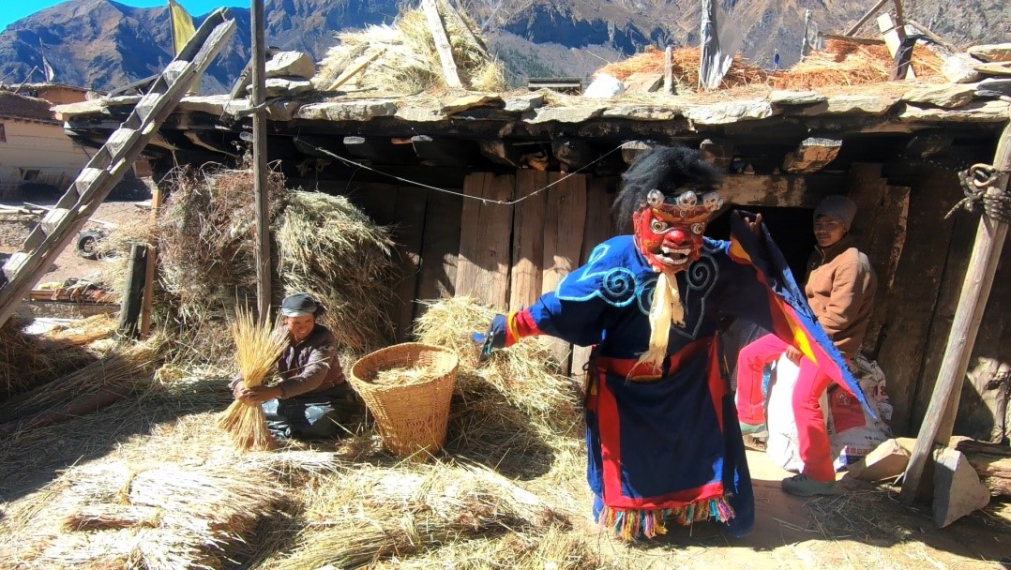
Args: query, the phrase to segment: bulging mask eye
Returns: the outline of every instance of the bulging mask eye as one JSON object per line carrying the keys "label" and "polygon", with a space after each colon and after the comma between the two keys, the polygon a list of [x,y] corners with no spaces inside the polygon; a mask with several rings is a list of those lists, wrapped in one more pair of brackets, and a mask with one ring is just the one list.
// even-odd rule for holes
{"label": "bulging mask eye", "polygon": [[668,223],[658,219],[653,219],[650,226],[652,231],[655,233],[662,233],[667,230],[670,226]]}

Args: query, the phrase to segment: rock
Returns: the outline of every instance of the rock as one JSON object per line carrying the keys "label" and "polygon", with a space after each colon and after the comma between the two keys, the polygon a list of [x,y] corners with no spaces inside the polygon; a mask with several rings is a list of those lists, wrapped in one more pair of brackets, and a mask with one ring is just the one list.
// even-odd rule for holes
{"label": "rock", "polygon": [[983,75],[1005,76],[1003,77],[1011,76],[1011,62],[996,62],[992,63],[978,63],[973,65],[973,69]]}
{"label": "rock", "polygon": [[397,112],[397,106],[395,102],[389,100],[375,99],[360,99],[362,100],[314,103],[302,106],[295,115],[295,118],[313,120],[346,121],[367,121],[376,117],[394,116]]}
{"label": "rock", "polygon": [[992,44],[973,46],[968,49],[968,54],[978,59],[988,62],[1000,62],[1011,61],[1011,43],[1004,43],[1000,44]]}
{"label": "rock", "polygon": [[979,80],[981,76],[973,67],[976,62],[974,59],[966,54],[955,54],[945,58],[941,71],[944,76],[952,83],[971,83]]}
{"label": "rock", "polygon": [[277,53],[266,62],[265,72],[266,78],[279,77],[296,77],[302,79],[311,79],[315,74],[315,64],[308,54],[302,52],[292,51],[284,51]]}
{"label": "rock", "polygon": [[956,520],[988,505],[990,500],[990,493],[964,455],[952,448],[945,447],[934,450],[934,485],[933,516],[935,525],[940,528],[946,527]]}
{"label": "rock", "polygon": [[929,107],[923,108],[907,104],[903,110],[895,117],[902,122],[930,122],[945,123],[952,122],[975,123],[1002,123],[1008,121],[1008,103],[998,100],[976,101],[957,109],[945,109]]}
{"label": "rock", "polygon": [[683,111],[684,116],[697,124],[704,125],[711,125],[728,124],[743,120],[754,120],[767,118],[776,114],[769,102],[764,100],[744,100],[702,105],[687,106]]}
{"label": "rock", "polygon": [[613,118],[624,118],[638,120],[670,120],[680,116],[681,111],[679,107],[671,105],[627,104],[622,104],[609,107],[602,113],[602,117]]}
{"label": "rock", "polygon": [[545,104],[545,96],[543,90],[533,93],[504,99],[504,111],[511,113],[524,113],[540,107]]}
{"label": "rock", "polygon": [[269,77],[265,80],[265,97],[269,98],[287,96],[292,96],[308,92],[313,90],[313,86],[310,80],[295,78]]}
{"label": "rock", "polygon": [[769,99],[772,104],[788,106],[789,105],[805,105],[821,103],[826,101],[827,97],[815,92],[809,91],[775,90],[770,93]]}
{"label": "rock", "polygon": [[890,96],[866,95],[841,95],[827,98],[824,114],[859,114],[882,115],[890,109],[897,99]]}
{"label": "rock", "polygon": [[501,108],[503,102],[501,98],[495,95],[477,94],[470,94],[459,97],[457,97],[441,106],[441,111],[446,114],[449,115],[477,107],[490,107]]}
{"label": "rock", "polygon": [[623,82],[619,79],[609,74],[596,74],[592,81],[583,92],[583,97],[592,98],[609,98],[614,97],[624,92],[625,88]]}
{"label": "rock", "polygon": [[[896,478],[904,472],[912,453],[896,439],[889,439],[880,444],[857,463],[849,467],[849,475],[858,479],[873,482]],[[911,444],[916,442],[912,439]]]}
{"label": "rock", "polygon": [[535,110],[535,116],[527,122],[534,124],[552,121],[556,121],[564,123],[580,123],[599,116],[602,114],[606,107],[598,105],[582,105],[578,106],[543,107]]}
{"label": "rock", "polygon": [[635,72],[625,79],[624,84],[626,92],[633,93],[646,93],[653,92],[660,88],[663,82],[663,74],[657,73]]}
{"label": "rock", "polygon": [[942,85],[926,87],[912,90],[903,95],[902,100],[915,104],[928,105],[943,108],[954,108],[961,107],[972,101],[975,95],[976,87],[968,85]]}
{"label": "rock", "polygon": [[988,78],[976,84],[976,96],[981,97],[990,97],[1011,96],[1011,78]]}

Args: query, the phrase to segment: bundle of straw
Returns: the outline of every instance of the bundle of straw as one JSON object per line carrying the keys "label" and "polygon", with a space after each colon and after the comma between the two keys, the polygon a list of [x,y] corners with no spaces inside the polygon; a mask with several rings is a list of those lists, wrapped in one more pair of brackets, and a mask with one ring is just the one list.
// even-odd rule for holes
{"label": "bundle of straw", "polygon": [[[367,70],[354,76],[351,83],[362,88],[373,88],[389,93],[413,93],[447,87],[426,15],[421,8],[403,11],[393,25],[370,26],[362,31],[347,31],[336,34],[340,43],[328,51],[314,80],[318,89],[326,91],[343,72],[368,62]],[[504,67],[490,53],[475,31],[477,27],[443,0],[436,0],[437,7],[447,32],[453,57],[462,83],[468,88],[483,91],[498,91],[505,87]]]}
{"label": "bundle of straw", "polygon": [[[244,387],[249,388],[261,387],[271,374],[279,357],[287,345],[288,341],[283,329],[276,329],[264,323],[257,322],[249,309],[237,305],[235,319],[232,324],[231,329],[236,348],[236,359]],[[225,411],[219,421],[219,426],[231,434],[235,443],[240,449],[251,450],[268,450],[275,448],[275,443],[268,430],[265,415],[260,405],[250,405],[236,399]]]}
{"label": "bundle of straw", "polygon": [[[837,39],[829,39],[824,49],[807,55],[790,69],[776,73],[771,82],[774,87],[782,89],[813,89],[830,86],[862,85],[889,81],[894,64],[893,59],[884,45],[864,45]],[[910,63],[919,82],[945,82],[942,72],[943,59],[927,46],[915,45]]]}
{"label": "bundle of straw", "polygon": [[293,191],[288,194],[284,211],[274,229],[279,257],[278,272],[287,292],[307,292],[320,300],[326,310],[321,319],[334,335],[338,345],[350,351],[366,352],[387,344],[392,338],[393,327],[388,311],[392,301],[396,273],[391,255],[393,246],[389,228],[377,225],[344,197],[315,192]]}

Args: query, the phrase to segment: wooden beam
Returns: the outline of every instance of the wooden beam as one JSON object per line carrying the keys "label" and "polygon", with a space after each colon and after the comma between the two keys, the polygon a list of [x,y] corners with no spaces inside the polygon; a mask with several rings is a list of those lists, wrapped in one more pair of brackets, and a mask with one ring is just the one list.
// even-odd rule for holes
{"label": "wooden beam", "polygon": [[499,139],[491,140],[479,140],[479,147],[481,154],[495,163],[513,167],[520,168],[524,163],[522,149],[515,145]]}
{"label": "wooden beam", "polygon": [[451,45],[436,5],[436,0],[422,0],[421,4],[428,22],[429,28],[433,37],[434,45],[438,53],[445,81],[450,88],[463,88],[453,56]]}
{"label": "wooden beam", "polygon": [[[974,345],[990,293],[1008,229],[1007,223],[984,214],[979,222],[975,241],[938,376],[925,418],[917,437],[916,445],[903,479],[901,495],[904,502],[911,503],[916,499],[921,487],[924,473],[928,465],[935,442],[945,444],[951,437],[960,397],[960,389],[965,379]],[[987,190],[987,195],[995,197],[1006,196],[1011,165],[1011,122],[1007,122],[998,143],[993,166],[996,173],[994,183]]]}
{"label": "wooden beam", "polygon": [[[894,23],[890,15],[886,13],[881,15],[877,18],[877,23],[880,31],[882,32],[886,46],[893,59],[899,54],[900,47],[905,39],[905,34],[903,26]],[[907,65],[905,76],[897,79],[906,79],[910,80],[915,79],[915,74],[911,65]]]}
{"label": "wooden beam", "polygon": [[[153,309],[154,283],[156,277],[157,255],[157,243],[153,238],[147,245],[147,251],[143,293],[140,320],[140,332],[141,338],[147,338],[150,333]],[[159,215],[162,198],[162,193],[158,185],[154,182],[152,191],[151,208],[149,222],[151,227],[155,227]]]}
{"label": "wooden beam", "polygon": [[674,67],[673,60],[673,46],[666,46],[664,54],[664,68],[663,93],[668,94],[676,94],[676,89],[673,76]]}
{"label": "wooden beam", "polygon": [[375,137],[347,136],[343,138],[344,147],[350,155],[379,164],[394,164],[401,165],[414,163],[414,153],[410,145],[395,144],[389,137]]}
{"label": "wooden beam", "polygon": [[118,327],[119,333],[128,338],[135,338],[138,333],[138,321],[141,309],[141,297],[144,286],[144,278],[147,253],[147,245],[142,243],[132,243],[131,250],[127,266],[128,270],[124,288],[125,292],[121,300],[121,312]]}
{"label": "wooden beam", "polygon": [[876,4],[862,16],[860,20],[849,29],[844,35],[851,36],[872,17],[886,4],[891,0],[878,0],[880,1]]}
{"label": "wooden beam", "polygon": [[838,139],[818,138],[813,137],[802,140],[796,151],[787,155],[784,159],[782,167],[783,171],[790,173],[810,173],[819,171],[838,156],[842,146],[842,140]]}
{"label": "wooden beam", "polygon": [[593,160],[597,158],[598,154],[584,138],[555,138],[551,142],[552,153],[562,166],[562,172],[570,172],[578,170],[590,164]]}
{"label": "wooden beam", "polygon": [[267,113],[263,105],[266,95],[266,72],[265,15],[264,0],[253,0],[251,15],[251,31],[253,43],[252,66],[252,91],[249,103],[254,110],[252,119],[253,149],[253,187],[256,229],[255,254],[257,293],[257,315],[261,323],[268,323],[271,319],[269,314],[272,298],[272,285],[271,280],[272,254],[270,244],[268,179],[267,168],[268,141],[267,132]]}
{"label": "wooden beam", "polygon": [[954,136],[942,133],[923,133],[915,136],[907,143],[904,154],[909,157],[926,158],[937,156],[945,152],[950,148],[954,141]]}
{"label": "wooden beam", "polygon": [[410,138],[411,144],[421,163],[427,166],[465,166],[473,164],[477,160],[478,150],[471,142],[461,139],[449,138],[436,138],[426,135],[417,135]]}
{"label": "wooden beam", "polygon": [[720,191],[726,203],[741,206],[751,206],[813,208],[826,196],[832,192],[826,189],[810,187],[804,176],[729,175],[724,178]]}
{"label": "wooden beam", "polygon": [[631,165],[639,155],[641,153],[652,148],[653,144],[643,141],[627,141],[621,144],[621,152],[622,158],[626,165]]}

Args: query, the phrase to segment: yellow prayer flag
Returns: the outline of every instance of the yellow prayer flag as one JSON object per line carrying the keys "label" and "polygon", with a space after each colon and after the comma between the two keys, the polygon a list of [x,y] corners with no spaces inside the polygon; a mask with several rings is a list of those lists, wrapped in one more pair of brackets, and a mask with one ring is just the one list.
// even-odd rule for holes
{"label": "yellow prayer flag", "polygon": [[174,54],[178,55],[187,42],[195,35],[195,29],[192,17],[185,9],[174,0],[168,0],[172,23]]}

